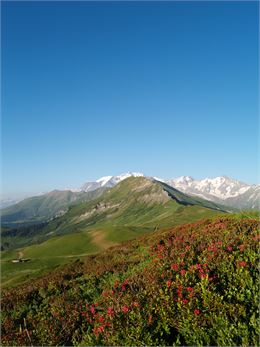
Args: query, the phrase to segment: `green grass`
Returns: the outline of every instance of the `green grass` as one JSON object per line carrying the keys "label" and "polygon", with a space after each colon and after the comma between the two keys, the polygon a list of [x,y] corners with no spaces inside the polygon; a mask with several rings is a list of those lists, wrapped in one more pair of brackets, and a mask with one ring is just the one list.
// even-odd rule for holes
{"label": "green grass", "polygon": [[105,232],[106,234],[106,238],[111,241],[117,243],[133,239],[145,233],[150,232],[153,230],[150,228],[142,228],[127,226],[114,226],[116,227],[111,226],[107,228]]}
{"label": "green grass", "polygon": [[[101,249],[91,242],[91,238],[87,232],[78,233],[52,238],[38,245],[29,246],[18,250],[3,252],[1,261],[2,279],[2,287],[16,285],[32,277],[35,277],[41,275],[42,271],[51,270],[56,266],[71,262],[77,258],[89,254],[98,252]],[[22,263],[12,263],[11,260],[17,258],[18,252],[22,252],[25,259],[30,259],[30,261]]]}
{"label": "green grass", "polygon": [[[22,283],[33,280],[34,278],[39,277],[43,275],[48,272],[52,271],[56,267],[68,263],[68,259],[62,258],[46,258],[44,259],[35,259],[30,262],[14,264],[10,261],[1,261],[1,268],[2,272],[1,281],[2,287],[11,287],[16,286]],[[76,260],[71,258],[70,261]]]}
{"label": "green grass", "polygon": [[45,276],[18,287],[2,291],[2,344],[8,346],[40,345],[109,346],[119,345],[124,346],[136,345],[141,346],[257,346],[259,341],[259,232],[257,219],[246,219],[244,215],[233,215],[205,220],[168,229],[153,231],[98,254],[86,257],[69,265],[65,265]]}

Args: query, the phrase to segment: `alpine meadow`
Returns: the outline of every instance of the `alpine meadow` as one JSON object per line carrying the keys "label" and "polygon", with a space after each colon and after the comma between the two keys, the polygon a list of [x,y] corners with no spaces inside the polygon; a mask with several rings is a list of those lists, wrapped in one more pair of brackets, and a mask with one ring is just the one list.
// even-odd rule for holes
{"label": "alpine meadow", "polygon": [[259,294],[260,188],[257,163],[259,143],[259,1],[64,1],[6,1],[1,1],[2,101],[1,198],[1,346],[260,346]]}

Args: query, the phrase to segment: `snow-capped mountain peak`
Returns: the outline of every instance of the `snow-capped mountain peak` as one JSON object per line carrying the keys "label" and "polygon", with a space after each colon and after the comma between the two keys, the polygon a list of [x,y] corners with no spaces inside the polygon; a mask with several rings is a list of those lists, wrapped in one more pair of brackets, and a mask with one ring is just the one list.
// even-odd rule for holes
{"label": "snow-capped mountain peak", "polygon": [[182,176],[177,178],[176,177],[175,182],[179,183],[177,184],[182,184],[191,185],[194,180],[195,179],[190,176]]}
{"label": "snow-capped mountain peak", "polygon": [[[201,197],[201,198],[225,205],[242,209],[260,209],[260,185],[256,184],[250,185],[226,176],[220,176],[213,178],[207,178],[200,180],[195,179],[190,176],[183,176],[167,180],[156,177],[148,177],[139,172],[126,172],[128,173],[123,173],[117,176],[103,176],[95,181],[87,182],[81,187],[76,189],[67,188],[64,190],[69,190],[76,193],[79,192],[90,192],[102,187],[107,188],[111,188],[113,187],[122,181],[130,177],[145,177],[149,179],[163,182],[189,195],[193,195]],[[10,206],[16,203],[18,201],[8,200],[4,200],[0,202],[0,208]]]}
{"label": "snow-capped mountain peak", "polygon": [[[254,192],[259,190],[257,186],[255,187],[226,176],[220,176],[213,178],[206,178],[201,180],[197,180],[190,176],[182,176],[174,179],[166,180],[155,177],[146,177],[149,178],[164,182],[177,189],[185,193],[198,196],[203,198],[209,200],[225,204],[231,204],[231,200],[237,199],[241,196],[245,196],[246,193],[251,198],[252,193],[257,194]],[[102,187],[111,188],[118,184],[120,182],[130,177],[143,177],[145,174],[138,172],[128,172],[115,176],[104,176],[93,182],[86,182],[80,189],[80,191],[88,192]],[[252,199],[256,202],[257,195]],[[246,206],[246,200],[242,203]]]}
{"label": "snow-capped mountain peak", "polygon": [[221,176],[213,178],[207,178],[200,180],[195,180],[190,177],[183,176],[176,179],[169,180],[167,183],[175,188],[192,195],[199,195],[209,200],[213,200],[216,198],[223,200],[236,197],[244,193],[249,190],[251,186],[247,184],[225,176]]}
{"label": "snow-capped mountain peak", "polygon": [[111,188],[113,187],[120,182],[130,177],[144,177],[144,173],[134,172],[126,172],[128,173],[123,173],[117,176],[104,176],[93,182],[87,182],[79,189],[82,191],[88,192],[103,187]]}
{"label": "snow-capped mountain peak", "polygon": [[96,180],[96,182],[101,184],[101,186],[107,185],[105,184],[114,176],[105,176],[103,177],[99,178],[101,179]]}

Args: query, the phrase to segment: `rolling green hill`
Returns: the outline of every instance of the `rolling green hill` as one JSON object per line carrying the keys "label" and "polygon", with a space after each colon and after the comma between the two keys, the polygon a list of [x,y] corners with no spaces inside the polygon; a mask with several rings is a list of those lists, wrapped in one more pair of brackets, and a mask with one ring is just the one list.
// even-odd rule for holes
{"label": "rolling green hill", "polygon": [[[188,196],[160,182],[150,180],[142,177],[126,179],[113,188],[105,192],[100,197],[88,202],[78,204],[70,207],[67,213],[53,220],[39,228],[26,228],[15,230],[7,230],[2,233],[2,243],[8,245],[9,250],[2,251],[2,285],[12,285],[38,275],[41,271],[50,269],[57,265],[72,261],[79,257],[83,257],[87,254],[96,253],[119,243],[136,237],[141,234],[176,225],[214,216],[223,213],[222,208],[213,203]],[[18,252],[31,260],[25,263],[12,264],[11,260],[17,257]]]}
{"label": "rolling green hill", "polygon": [[27,198],[16,204],[1,210],[1,224],[4,226],[15,227],[21,225],[46,221],[59,215],[63,215],[67,211],[69,206],[78,203],[88,201],[102,195],[106,188],[100,188],[94,191],[85,193],[86,192],[72,192],[67,190],[63,191],[55,190],[51,192],[38,196]]}

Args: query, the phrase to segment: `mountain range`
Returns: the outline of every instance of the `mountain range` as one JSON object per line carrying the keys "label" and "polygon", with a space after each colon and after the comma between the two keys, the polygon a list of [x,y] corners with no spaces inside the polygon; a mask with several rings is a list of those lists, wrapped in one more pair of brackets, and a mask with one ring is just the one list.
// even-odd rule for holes
{"label": "mountain range", "polygon": [[179,190],[188,194],[199,196],[205,199],[240,209],[259,209],[260,189],[260,185],[250,185],[228,177],[224,176],[213,178],[212,179],[208,178],[201,180],[196,180],[189,176],[183,176],[179,178],[166,181],[169,184]]}
{"label": "mountain range", "polygon": [[[128,174],[115,177],[108,177],[98,180],[98,188],[90,191],[90,183],[87,187],[88,191],[55,191],[25,200],[2,211],[7,213],[2,215],[1,241],[3,282],[9,285],[24,281],[30,277],[52,269],[57,266],[90,254],[96,253],[127,240],[135,238],[140,235],[165,230],[170,227],[225,215],[236,210],[195,195],[184,193],[159,179],[145,177],[141,174]],[[11,263],[12,259],[17,258],[17,254],[31,261],[22,265],[24,271],[20,272]]]}
{"label": "mountain range", "polygon": [[104,191],[117,185],[117,184],[130,177],[145,177],[151,180],[156,180],[165,183],[174,188],[184,193],[217,203],[229,207],[239,209],[259,209],[260,193],[260,185],[250,185],[228,177],[224,176],[213,178],[208,178],[201,180],[196,180],[189,176],[184,176],[174,179],[169,180],[153,177],[147,177],[143,173],[135,172],[129,172],[116,176],[104,176],[95,181],[84,183],[80,188],[63,190],[55,190],[48,193],[25,199],[1,210],[2,220],[2,225],[15,225],[26,222],[32,223],[45,221],[58,216],[66,212],[70,206],[81,202],[88,201],[101,195]]}
{"label": "mountain range", "polygon": [[165,179],[154,177],[148,177],[141,173],[130,172],[116,176],[106,176],[101,178],[94,182],[86,182],[78,191],[91,191],[101,187],[112,187],[123,180],[131,176],[138,177],[145,177],[163,182],[183,192],[191,195],[198,196],[204,199],[208,200],[228,206],[240,209],[259,209],[260,189],[260,185],[250,185],[226,176],[222,176],[213,178],[207,178],[200,180],[196,180],[190,176],[183,176],[173,179]]}
{"label": "mountain range", "polygon": [[1,221],[2,225],[7,225],[15,227],[25,223],[28,224],[51,220],[51,219],[62,215],[68,211],[68,207],[81,202],[85,202],[98,197],[107,189],[101,187],[88,192],[64,190],[64,191],[55,190],[45,194],[27,198],[13,205],[1,210]]}

